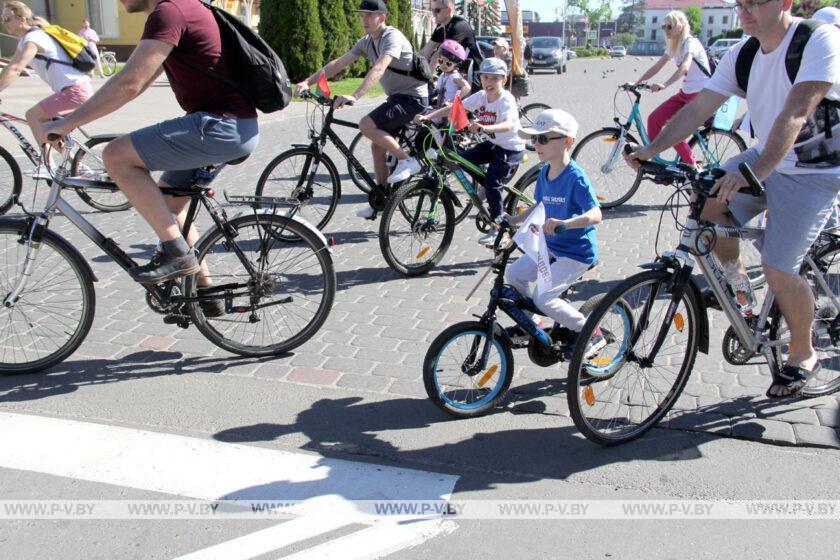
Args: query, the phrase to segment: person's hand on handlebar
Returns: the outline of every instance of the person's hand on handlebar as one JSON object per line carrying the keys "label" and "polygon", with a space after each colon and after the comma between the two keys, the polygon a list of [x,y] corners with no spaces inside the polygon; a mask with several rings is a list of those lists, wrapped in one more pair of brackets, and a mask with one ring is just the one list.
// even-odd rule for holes
{"label": "person's hand on handlebar", "polygon": [[665,85],[658,83],[651,83],[649,87],[651,92],[657,92],[662,90],[665,89]]}
{"label": "person's hand on handlebar", "polygon": [[640,147],[636,145],[627,143],[627,146],[629,146],[634,150],[630,153],[624,153],[622,154],[625,161],[631,168],[638,170],[641,166],[640,162],[649,160],[656,155],[656,154],[649,150],[648,146],[644,146]]}
{"label": "person's hand on handlebar", "polygon": [[310,87],[308,81],[305,80],[297,84],[295,88],[295,97],[302,97],[305,92],[308,92]]}
{"label": "person's hand on handlebar", "polygon": [[[42,126],[44,133],[47,137],[50,144],[57,149],[62,149],[64,137],[72,131],[73,127],[68,125],[66,119],[59,119],[51,121],[42,124]],[[49,139],[49,135],[56,135],[59,137],[54,140]]]}
{"label": "person's hand on handlebar", "polygon": [[484,125],[482,125],[476,122],[470,122],[468,129],[471,134],[476,134],[480,132],[484,133],[485,129]]}
{"label": "person's hand on handlebar", "polygon": [[742,174],[738,171],[729,171],[715,183],[714,187],[709,192],[710,196],[716,195],[719,201],[725,204],[729,202],[740,189],[749,186],[748,182]]}
{"label": "person's hand on handlebar", "polygon": [[355,96],[351,95],[339,95],[335,97],[334,106],[337,110],[338,109],[346,105],[353,105],[357,100]]}
{"label": "person's hand on handlebar", "polygon": [[419,125],[428,120],[429,120],[427,116],[426,115],[418,114],[413,119],[414,124]]}

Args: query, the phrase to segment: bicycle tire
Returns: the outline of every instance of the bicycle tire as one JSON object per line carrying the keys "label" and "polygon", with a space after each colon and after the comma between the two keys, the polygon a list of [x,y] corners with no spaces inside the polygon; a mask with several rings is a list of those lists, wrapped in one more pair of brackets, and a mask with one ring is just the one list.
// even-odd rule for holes
{"label": "bicycle tire", "polygon": [[507,191],[504,201],[503,206],[509,215],[514,216],[524,211],[532,205],[520,195],[528,196],[532,200],[534,200],[537,180],[544,164],[540,164],[532,167],[516,181],[513,187],[519,194],[518,194],[506,186],[504,191]]}
{"label": "bicycle tire", "polygon": [[731,157],[743,152],[747,149],[746,143],[742,137],[736,132],[709,127],[705,127],[699,131],[699,135],[703,138],[708,148],[717,161],[715,162],[706,161],[705,155],[700,149],[695,150],[698,144],[698,138],[693,133],[688,143],[693,152],[698,163],[704,166],[711,166],[718,167]]}
{"label": "bicycle tire", "polygon": [[[256,196],[266,196],[295,198],[301,203],[297,215],[321,230],[328,224],[336,209],[340,195],[340,178],[334,163],[325,154],[319,154],[310,147],[298,147],[283,152],[270,161],[261,174],[255,190]],[[320,165],[316,176],[312,177],[312,188],[302,188],[302,177],[310,168],[314,161]],[[292,162],[287,170],[282,165],[293,158],[304,158],[299,162]]]}
{"label": "bicycle tire", "polygon": [[[691,290],[686,289],[680,297],[675,315],[668,327],[664,343],[679,337],[687,330],[682,344],[675,342],[670,346],[677,348],[675,354],[661,347],[655,363],[642,365],[647,356],[640,357],[639,346],[649,340],[647,327],[654,324],[652,336],[655,340],[672,296],[664,288],[672,280],[673,272],[657,270],[642,272],[623,281],[607,293],[587,319],[575,346],[568,370],[567,392],[571,416],[578,430],[589,440],[604,446],[611,446],[628,442],[641,436],[657,424],[674,406],[690,375],[698,349],[699,306]],[[643,395],[640,400],[636,391],[644,389],[646,383],[665,396],[643,420],[650,399]],[[654,374],[663,380],[665,368],[678,358],[680,352],[684,352],[683,360],[671,382],[666,379],[662,387],[656,387],[652,380]],[[608,343],[596,356],[585,358],[588,342],[596,334],[598,328]],[[652,294],[656,295],[650,308],[662,303],[661,308],[651,312],[643,328],[639,327],[638,315]],[[635,287],[651,286],[644,302],[629,295]],[[626,403],[628,410],[624,418],[619,416],[619,410]],[[631,348],[632,335],[639,328],[639,335]],[[609,322],[608,314],[616,316],[616,323]],[[617,431],[623,425],[629,426],[629,430]]]}
{"label": "bicycle tire", "polygon": [[[451,243],[455,228],[453,204],[447,197],[438,197],[439,188],[436,183],[424,178],[410,182],[399,188],[395,194],[389,198],[380,222],[379,235],[380,248],[387,265],[400,274],[407,276],[415,276],[425,274],[437,265],[446,253]],[[440,216],[441,204],[445,221],[439,245],[434,250],[428,242],[430,232],[433,234],[441,230],[436,220]],[[426,217],[434,200],[438,203],[435,222],[429,223]],[[401,235],[395,229],[404,221],[407,230]],[[408,247],[404,242],[397,239],[402,236],[409,242]],[[428,208],[424,205],[426,201],[430,202]]]}
{"label": "bicycle tire", "polygon": [[[809,398],[828,395],[840,391],[840,347],[832,342],[829,333],[817,334],[828,328],[840,313],[811,276],[807,265],[803,265],[801,275],[805,277],[815,294],[816,309],[812,336],[812,340],[821,364],[820,372],[798,391],[799,396]],[[831,291],[835,296],[840,295],[840,241],[835,241],[817,251],[813,258],[820,266],[825,266],[824,276]],[[788,333],[788,327],[781,313],[778,305],[774,305],[770,315],[771,328],[769,335],[771,340],[777,340]],[[780,366],[785,362],[787,347],[777,345],[773,350],[776,363]]]}
{"label": "bicycle tire", "polygon": [[0,165],[4,168],[8,167],[8,171],[4,171],[0,177],[0,215],[7,213],[15,203],[22,191],[22,173],[20,167],[14,157],[4,148],[0,147]]}
{"label": "bicycle tire", "polygon": [[[253,280],[245,282],[249,294],[247,298],[239,297],[230,303],[239,309],[215,318],[206,318],[197,302],[188,303],[187,310],[196,327],[207,339],[219,347],[239,355],[252,357],[283,354],[299,346],[316,334],[329,315],[335,297],[336,277],[330,252],[319,236],[305,225],[284,216],[260,213],[240,216],[229,221],[227,226],[236,232],[235,243],[248,257],[252,267],[260,274],[258,286]],[[215,285],[229,285],[250,276],[233,250],[227,246],[222,230],[217,227],[209,233],[196,249],[198,260],[207,266]],[[199,274],[185,278],[184,293],[187,297],[197,297]],[[254,298],[261,305],[268,298],[276,298],[274,304],[259,309],[259,317],[252,321],[254,313],[246,309]],[[227,256],[232,265],[232,272],[221,274],[221,256]],[[254,342],[275,335],[282,336],[282,340],[268,344]],[[282,258],[277,264],[267,255],[273,251],[284,251]],[[250,335],[250,342],[231,340],[233,334]],[[303,311],[312,312],[311,317],[300,327]],[[287,271],[271,270],[284,264],[295,268]],[[280,228],[291,231],[289,237],[277,235]],[[309,301],[308,295],[321,293],[319,301]],[[255,325],[251,333],[246,332],[250,325]],[[288,237],[296,239],[294,243],[288,243]],[[246,228],[254,231],[249,238]],[[290,311],[292,304],[296,305],[294,312]]]}
{"label": "bicycle tire", "polygon": [[103,73],[106,77],[110,77],[112,75],[116,72],[117,62],[115,55],[111,53],[104,53],[101,58],[101,64]]}
{"label": "bicycle tire", "polygon": [[[455,417],[466,418],[479,416],[502,403],[507,396],[514,372],[514,362],[512,352],[507,340],[501,337],[494,337],[492,348],[499,356],[490,356],[488,366],[479,379],[479,389],[483,389],[495,377],[496,379],[491,388],[478,399],[473,402],[460,402],[457,398],[461,391],[465,393],[462,400],[466,401],[475,386],[473,379],[478,373],[471,375],[463,371],[467,360],[475,357],[476,350],[480,353],[484,343],[479,339],[487,337],[486,327],[476,321],[455,324],[442,331],[433,341],[424,357],[423,370],[424,387],[428,396],[437,407]],[[442,384],[439,378],[443,369],[442,358],[446,362],[456,359],[442,356],[449,346],[460,339],[471,335],[476,339],[470,342],[470,351],[465,358],[463,352],[459,352],[460,364],[454,372],[457,376],[453,382],[460,381],[468,387],[453,387],[454,391],[446,391],[448,385]],[[463,379],[466,375],[470,379]]]}
{"label": "bicycle tire", "polygon": [[[350,143],[349,148],[351,155],[361,163],[368,157],[372,157],[369,148],[366,154],[357,153],[357,150],[363,151],[360,146],[370,147],[370,140],[365,137],[360,131]],[[369,194],[371,190],[353,167],[348,160],[347,163],[347,171],[353,184],[365,194]],[[386,151],[386,165],[389,175],[395,169],[398,161],[394,155]],[[410,145],[404,143],[400,145],[406,152],[413,153]],[[402,135],[397,140],[403,140]],[[371,177],[375,178],[372,172]]]}
{"label": "bicycle tire", "polygon": [[[132,206],[121,191],[98,191],[94,189],[89,189],[74,187],[77,195],[88,205],[103,212],[113,212],[127,210]],[[70,175],[74,177],[80,176],[85,177],[89,175],[93,178],[107,178],[108,174],[101,157],[101,149],[89,154],[80,147],[74,154],[71,164]],[[90,138],[85,142],[85,147],[92,149],[107,143],[119,137],[119,135],[104,135]]]}
{"label": "bicycle tire", "polygon": [[[65,360],[82,344],[90,329],[95,315],[95,292],[90,268],[66,240],[50,230],[44,230],[41,246],[26,288],[16,303],[10,308],[0,307],[0,374],[11,375],[34,373],[47,369]],[[19,267],[26,255],[27,245],[18,242],[28,235],[27,221],[13,218],[0,218],[0,284],[4,296],[10,292],[17,278]],[[69,313],[80,305],[78,320],[70,320]],[[18,327],[10,327],[17,313],[23,324]],[[50,352],[42,356],[29,355],[40,351]],[[49,324],[52,319],[56,323],[54,328]],[[79,286],[71,289],[71,281]],[[65,307],[55,310],[60,305]]]}
{"label": "bicycle tire", "polygon": [[530,104],[523,106],[520,115],[520,123],[522,128],[531,127],[540,113],[545,110],[551,109],[550,105],[543,103],[530,103]]}
{"label": "bicycle tire", "polygon": [[[642,170],[634,170],[621,160],[615,162],[613,168],[606,173],[603,172],[603,167],[612,153],[612,148],[621,135],[619,128],[603,128],[584,137],[576,146],[571,157],[585,172],[594,187],[599,204],[603,209],[615,208],[621,205],[631,198],[638,189],[642,179]],[[598,147],[600,142],[609,144],[609,149],[603,153],[595,153],[591,156],[587,155]],[[638,144],[635,138],[629,134],[625,134],[625,140],[630,143]],[[616,175],[615,170],[627,171],[622,176]],[[586,154],[582,155],[587,146]],[[629,183],[629,187],[624,186]]]}

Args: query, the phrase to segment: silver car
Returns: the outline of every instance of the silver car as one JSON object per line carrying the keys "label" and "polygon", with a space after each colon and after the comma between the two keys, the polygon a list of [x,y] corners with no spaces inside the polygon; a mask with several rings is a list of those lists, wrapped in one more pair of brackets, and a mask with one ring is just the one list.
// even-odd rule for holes
{"label": "silver car", "polygon": [[541,69],[555,71],[560,74],[566,70],[566,63],[567,61],[566,52],[561,43],[561,39],[557,37],[545,36],[547,37],[535,37],[530,40],[531,55],[526,64],[526,68],[529,74]]}
{"label": "silver car", "polygon": [[740,42],[740,39],[717,39],[708,49],[708,53],[716,59],[722,58],[728,51],[731,48],[735,45]]}

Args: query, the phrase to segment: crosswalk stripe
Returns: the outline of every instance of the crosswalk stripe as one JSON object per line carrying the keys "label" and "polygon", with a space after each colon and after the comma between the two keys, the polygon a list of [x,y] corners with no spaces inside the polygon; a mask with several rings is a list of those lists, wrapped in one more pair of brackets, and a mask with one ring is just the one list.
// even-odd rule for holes
{"label": "crosswalk stripe", "polygon": [[176,558],[175,560],[247,560],[266,554],[284,547],[337,529],[352,522],[350,518],[336,516],[332,517],[324,516],[307,515],[296,519],[221,543],[217,545]]}
{"label": "crosswalk stripe", "polygon": [[385,523],[370,527],[288,556],[284,556],[280,560],[368,560],[382,557],[408,547],[417,545],[437,534],[454,530],[454,523],[437,520],[427,520],[405,525],[401,524]]}

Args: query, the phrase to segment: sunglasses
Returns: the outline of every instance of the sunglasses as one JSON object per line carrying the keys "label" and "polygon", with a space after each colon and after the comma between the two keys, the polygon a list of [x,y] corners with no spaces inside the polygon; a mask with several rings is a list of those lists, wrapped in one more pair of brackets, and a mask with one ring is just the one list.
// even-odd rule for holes
{"label": "sunglasses", "polygon": [[665,24],[661,26],[661,29],[668,31],[672,30],[673,28],[674,27],[670,24]]}
{"label": "sunglasses", "polygon": [[567,136],[563,135],[554,137],[550,137],[546,134],[540,134],[533,137],[535,144],[546,145],[552,141],[566,138]]}
{"label": "sunglasses", "polygon": [[432,8],[432,10],[431,10],[433,14],[437,14],[441,12],[445,11],[446,8]]}
{"label": "sunglasses", "polygon": [[743,4],[736,2],[734,8],[738,12],[745,12],[751,14],[755,12],[759,8],[765,4],[769,3],[772,0],[766,0],[762,2],[752,2]]}
{"label": "sunglasses", "polygon": [[456,61],[445,57],[440,57],[440,61],[442,64],[457,65],[460,63]]}

